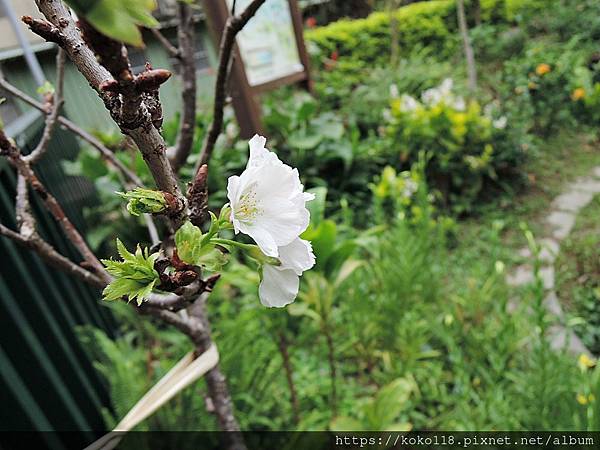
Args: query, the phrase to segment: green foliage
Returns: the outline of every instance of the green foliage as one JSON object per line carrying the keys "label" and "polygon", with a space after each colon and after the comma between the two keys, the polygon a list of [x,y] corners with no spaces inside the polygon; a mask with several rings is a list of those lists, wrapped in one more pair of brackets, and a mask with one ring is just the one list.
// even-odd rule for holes
{"label": "green foliage", "polygon": [[571,79],[570,85],[571,91],[572,111],[576,118],[581,122],[594,126],[600,125],[600,71],[597,63],[589,67],[576,67],[574,70],[574,75]]}
{"label": "green foliage", "polygon": [[600,236],[598,232],[598,215],[600,211],[600,196],[596,196],[592,201],[581,213],[573,231],[561,246],[561,250],[556,262],[557,278],[557,292],[572,317],[572,324],[585,344],[595,354],[600,353],[600,259],[597,251],[600,246]]}
{"label": "green foliage", "polygon": [[[368,76],[372,68],[389,64],[390,52],[390,23],[391,15],[387,12],[375,12],[365,19],[353,20],[341,20],[324,27],[310,30],[305,33],[315,66],[319,68],[317,79],[317,89],[326,95],[332,95],[336,98],[341,98],[346,90],[342,91],[340,96],[336,95],[337,86],[357,86]],[[440,56],[448,56],[455,45],[454,32],[456,28],[454,2],[447,0],[436,0],[412,4],[401,8],[394,12],[398,28],[398,45],[401,52],[410,52],[419,46],[427,47]]]}
{"label": "green foliage", "polygon": [[579,38],[575,37],[563,45],[534,45],[527,49],[522,58],[507,62],[504,74],[504,83],[511,89],[503,94],[507,97],[512,96],[521,97],[522,101],[530,106],[534,130],[540,134],[546,136],[556,131],[559,126],[574,122],[570,107],[573,81],[579,67],[583,66],[585,55],[581,48]]}
{"label": "green foliage", "polygon": [[227,262],[227,257],[223,252],[216,248],[215,244],[206,241],[201,230],[190,222],[185,222],[178,230],[175,235],[175,242],[179,258],[186,263],[202,267],[210,271],[220,271]]}
{"label": "green foliage", "polygon": [[390,90],[393,90],[415,96],[421,92],[437,85],[453,71],[452,65],[447,61],[442,61],[435,57],[431,49],[418,47],[399,61],[397,65],[386,65],[372,69],[361,79],[361,83],[355,86],[342,82],[338,84],[328,85],[325,89],[324,101],[332,98],[341,99],[339,106],[343,115],[355,121],[362,134],[367,134],[371,132],[378,132],[382,121],[382,113],[389,105]]}
{"label": "green foliage", "polygon": [[108,301],[113,300],[117,300],[125,296],[128,296],[128,301],[137,300],[138,306],[150,295],[156,284],[159,280],[158,274],[154,268],[154,264],[159,255],[158,253],[149,254],[147,247],[143,252],[138,244],[135,254],[130,253],[125,247],[121,241],[117,239],[117,247],[119,254],[123,261],[105,260],[101,260],[108,272],[115,278],[103,291],[103,299]]}
{"label": "green foliage", "polygon": [[[391,54],[391,21],[392,15],[397,23],[397,40],[401,55],[405,57],[421,46],[427,48],[441,60],[447,58],[458,50],[458,40],[455,0],[433,0],[425,2],[417,2],[402,7],[392,12],[374,12],[365,19],[353,20],[340,20],[324,27],[309,30],[305,33],[313,59],[313,63],[319,70],[317,74],[317,88],[320,93],[340,100],[350,87],[358,86],[370,76],[373,67],[389,65]],[[548,2],[544,0],[483,0],[481,4],[481,17],[487,22],[498,24],[512,24],[524,16],[531,16],[546,8]],[[339,96],[336,95],[340,87],[344,88]]]}
{"label": "green foliage", "polygon": [[409,397],[416,389],[412,380],[400,378],[393,381],[380,389],[374,397],[367,400],[359,411],[360,419],[356,419],[344,416],[338,417],[332,421],[331,429],[337,431],[410,431],[412,427],[410,423],[397,421],[398,416],[405,411]]}
{"label": "green foliage", "polygon": [[132,45],[143,47],[142,35],[138,27],[154,27],[158,25],[157,20],[152,16],[152,12],[156,7],[156,0],[130,0],[126,1],[114,0],[67,0],[68,4],[73,7],[76,12],[84,17],[99,31],[107,36],[119,41]]}
{"label": "green foliage", "polygon": [[48,81],[45,81],[42,85],[38,87],[37,92],[38,94],[43,95],[50,95],[54,94],[55,90],[53,85]]}
{"label": "green foliage", "polygon": [[117,192],[118,195],[128,201],[127,206],[127,211],[134,216],[139,216],[144,213],[155,214],[164,212],[168,206],[163,193],[159,191],[148,189],[138,187],[131,191],[125,192]]}
{"label": "green foliage", "polygon": [[[318,265],[303,276],[299,298],[285,310],[266,310],[257,300],[258,273],[242,263],[249,255],[241,252],[232,259],[208,301],[211,323],[240,424],[243,430],[356,430],[441,429],[445,430],[600,429],[600,370],[593,360],[585,363],[550,347],[546,338],[555,321],[543,306],[544,292],[539,271],[532,285],[518,291],[505,284],[506,269],[514,262],[541,265],[515,256],[514,242],[529,239],[535,254],[539,248],[531,232],[515,233],[515,223],[533,214],[527,197],[497,197],[501,189],[510,192],[527,173],[539,206],[545,204],[563,180],[585,169],[596,149],[582,139],[576,122],[597,125],[598,70],[590,62],[597,19],[597,2],[584,0],[577,5],[561,0],[481,0],[483,26],[471,28],[480,78],[480,90],[461,106],[462,57],[457,37],[453,0],[416,4],[398,11],[402,58],[396,66],[389,66],[390,14],[381,12],[361,21],[344,21],[308,33],[316,60],[318,101],[287,89],[268,95],[263,106],[270,147],[298,170],[317,198],[309,204],[312,222],[303,237],[311,239]],[[184,337],[120,311],[123,330],[115,342],[93,335],[88,342],[111,392],[118,420],[190,347]],[[597,242],[589,237],[574,244],[556,266],[567,265],[564,277],[557,271],[560,296],[573,302],[570,322],[591,347],[597,344]],[[140,429],[215,429],[214,417],[205,411],[203,383],[182,393],[141,425]],[[211,209],[225,203],[225,180],[246,165],[247,142],[239,139],[228,110],[225,131],[217,143],[209,176]],[[179,255],[187,263],[207,267],[208,236],[221,220],[213,216],[207,233],[187,223],[174,238]],[[111,192],[123,188],[112,172],[101,166],[98,156],[87,151],[77,162],[112,199],[111,214],[121,213]],[[299,407],[300,423],[295,421],[278,337],[286,338]],[[450,75],[459,85],[436,102],[422,101],[422,93],[437,86]],[[557,157],[554,139],[535,146],[539,136],[559,128],[568,128]],[[149,183],[151,179],[134,154],[120,151],[117,155]],[[331,407],[331,367],[337,370],[337,414]],[[198,115],[195,148],[201,143],[209,117]],[[445,216],[450,211],[459,214],[475,210],[482,216],[457,221]],[[174,142],[178,121],[164,124],[168,142]],[[128,216],[127,228],[118,235],[143,233]],[[193,175],[194,154],[182,172],[184,181]],[[105,139],[114,148],[124,147],[120,140]],[[415,97],[411,111],[403,94]],[[574,100],[573,93],[583,87],[584,96]],[[551,71],[536,69],[545,62]],[[117,420],[107,413],[107,424]]]}
{"label": "green foliage", "polygon": [[504,170],[516,167],[523,161],[524,155],[519,149],[519,143],[515,140],[507,140],[508,135],[504,128],[511,126],[506,117],[493,118],[490,111],[486,115],[479,103],[474,100],[468,102],[452,93],[452,81],[447,79],[440,86],[423,92],[421,102],[407,95],[392,99],[386,136],[390,138],[389,151],[396,153],[399,160],[410,163],[417,160],[420,154],[428,155],[427,176],[433,186],[441,191],[444,203],[451,205],[455,212],[460,213],[469,211],[488,180],[495,180],[498,176],[497,167]]}

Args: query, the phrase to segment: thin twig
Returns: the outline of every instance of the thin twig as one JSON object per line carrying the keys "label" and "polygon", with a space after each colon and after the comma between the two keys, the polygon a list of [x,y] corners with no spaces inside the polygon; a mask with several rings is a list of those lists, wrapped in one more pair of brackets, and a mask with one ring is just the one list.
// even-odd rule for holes
{"label": "thin twig", "polygon": [[[130,170],[117,158],[113,152],[104,145],[95,137],[68,119],[63,116],[59,116],[57,120],[60,125],[69,130],[94,147],[101,153],[102,157],[117,169],[131,182],[137,186],[143,186],[141,179],[134,173]],[[45,112],[45,108],[42,104],[18,89],[0,76],[0,86],[2,89],[40,111]]]}
{"label": "thin twig", "polygon": [[66,56],[64,51],[60,47],[56,56],[56,84],[53,96],[49,98],[47,103],[49,109],[47,113],[44,130],[40,141],[34,150],[28,155],[23,157],[30,163],[35,163],[40,160],[47,150],[56,125],[59,112],[64,100],[63,96],[64,72]]}
{"label": "thin twig", "polygon": [[[222,435],[228,450],[245,450],[246,447],[233,411],[233,403],[230,395],[225,377],[217,364],[214,368],[209,371],[205,376],[210,397],[213,401],[214,411],[221,429],[228,431]],[[202,294],[190,306],[187,310],[191,319],[197,323],[194,334],[189,335],[197,347],[197,352],[201,354],[208,350],[213,343],[212,339],[210,326],[205,309],[206,294]]]}
{"label": "thin twig", "polygon": [[223,30],[219,50],[219,60],[215,85],[215,93],[213,107],[213,118],[208,132],[205,138],[197,167],[198,168],[208,163],[212,154],[216,142],[222,130],[223,122],[223,117],[226,98],[226,90],[229,62],[235,42],[235,37],[255,14],[258,9],[266,0],[253,0],[242,13],[236,16],[230,16],[227,21]]}
{"label": "thin twig", "polygon": [[93,273],[83,268],[57,252],[51,245],[44,241],[36,234],[29,237],[24,236],[16,232],[1,224],[0,225],[0,234],[10,239],[19,244],[32,250],[48,263],[52,267],[56,268],[76,277],[89,284],[96,287],[103,287],[107,284]]}
{"label": "thin twig", "polygon": [[477,89],[477,73],[472,45],[471,44],[469,36],[465,13],[464,0],[457,0],[457,16],[459,25],[459,29],[463,44],[468,74],[468,86],[471,95],[474,95]]}
{"label": "thin twig", "polygon": [[[106,67],[100,64],[95,54],[82,38],[81,31],[75,23],[67,7],[60,0],[52,1],[35,0],[38,7],[48,21],[41,21],[30,18],[24,18],[32,30],[43,37],[58,43],[66,52],[71,60],[93,88],[97,91],[111,115],[123,132],[134,140],[151,172],[158,188],[183,200],[177,179],[166,156],[166,144],[157,127],[161,123],[155,119],[159,114],[160,104],[153,94],[161,83],[168,79],[169,72],[162,70],[153,71],[149,70],[135,77],[131,76],[126,51],[122,45],[114,46],[114,42],[81,23],[86,39],[91,42],[99,58]],[[173,221],[176,229],[183,221],[186,211],[182,211],[182,216]],[[109,50],[117,49],[117,53],[108,53]],[[48,33],[48,25],[54,28]]]}
{"label": "thin twig", "polygon": [[150,31],[159,42],[167,51],[171,57],[175,58],[180,59],[181,57],[180,51],[174,46],[171,43],[161,32],[158,28],[149,28]]}
{"label": "thin twig", "polygon": [[174,155],[172,161],[172,166],[176,173],[185,163],[191,151],[194,142],[195,128],[196,102],[196,72],[194,52],[194,25],[191,6],[184,2],[178,2],[177,9],[179,23],[177,31],[179,47],[180,61],[180,73],[182,81],[182,99],[183,107]]}
{"label": "thin twig", "polygon": [[[60,125],[69,130],[100,152],[101,156],[108,164],[112,166],[126,178],[122,181],[127,189],[131,189],[137,186],[142,187],[143,183],[139,177],[119,160],[113,152],[109,149],[98,139],[80,127],[63,116],[58,116],[57,120]],[[37,101],[6,81],[3,77],[0,76],[0,86],[2,89],[40,111],[45,112],[45,107],[41,103]],[[152,243],[155,244],[160,241],[157,228],[151,215],[144,214],[144,220]]]}
{"label": "thin twig", "polygon": [[29,164],[22,156],[20,150],[16,147],[12,141],[8,139],[2,130],[0,130],[0,154],[6,156],[11,163],[37,194],[43,202],[46,208],[59,224],[67,236],[80,253],[86,262],[95,272],[98,276],[107,278],[107,275],[102,264],[90,249],[80,233],[68,218],[61,206],[54,196],[50,193],[39,179]]}

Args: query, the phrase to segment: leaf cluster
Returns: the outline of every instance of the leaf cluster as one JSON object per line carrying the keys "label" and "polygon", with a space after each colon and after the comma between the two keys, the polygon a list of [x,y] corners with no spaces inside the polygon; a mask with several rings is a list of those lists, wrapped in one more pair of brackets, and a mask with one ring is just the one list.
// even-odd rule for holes
{"label": "leaf cluster", "polygon": [[105,260],[101,260],[107,269],[107,271],[116,278],[103,290],[103,299],[109,301],[119,299],[127,295],[129,301],[133,300],[137,300],[138,306],[148,297],[159,280],[159,276],[157,272],[154,268],[154,264],[160,253],[155,253],[149,254],[147,247],[143,252],[139,244],[136,250],[135,254],[130,253],[119,239],[117,239],[117,249],[123,261]]}
{"label": "leaf cluster", "polygon": [[155,214],[164,212],[168,206],[164,194],[159,191],[137,187],[134,190],[123,193],[124,192],[116,192],[119,196],[127,200],[128,200],[127,209],[130,214],[137,216],[144,213]]}

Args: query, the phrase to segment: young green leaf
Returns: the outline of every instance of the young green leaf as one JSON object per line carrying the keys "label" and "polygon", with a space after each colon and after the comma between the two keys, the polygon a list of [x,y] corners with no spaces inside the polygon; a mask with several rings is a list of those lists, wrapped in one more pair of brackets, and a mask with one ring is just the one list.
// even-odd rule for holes
{"label": "young green leaf", "polygon": [[116,40],[139,47],[143,46],[142,36],[139,27],[154,27],[158,25],[158,21],[151,14],[156,7],[156,0],[130,0],[126,1],[116,0],[66,0],[69,5],[80,15],[85,17],[87,21],[99,31],[105,35]]}
{"label": "young green leaf", "polygon": [[46,80],[42,85],[38,87],[37,92],[38,94],[43,95],[50,95],[54,94],[55,90],[54,86],[50,82]]}
{"label": "young green leaf", "polygon": [[201,230],[190,222],[187,222],[179,228],[175,235],[175,241],[179,258],[183,261],[189,264],[203,267],[211,271],[219,271],[227,262],[227,257],[214,244],[208,243],[203,243],[203,234]]}
{"label": "young green leaf", "polygon": [[119,299],[127,295],[129,301],[137,300],[138,306],[148,297],[159,280],[159,276],[154,268],[154,264],[159,255],[158,253],[149,254],[147,247],[143,252],[138,244],[135,255],[128,251],[121,241],[117,238],[117,249],[122,261],[106,260],[101,260],[107,269],[107,271],[116,278],[103,290],[103,299],[109,301]]}
{"label": "young green leaf", "polygon": [[117,192],[118,195],[127,200],[128,200],[127,209],[130,214],[137,216],[144,213],[155,214],[164,212],[168,207],[168,205],[163,192],[142,188],[136,188],[133,190],[125,193],[121,192]]}

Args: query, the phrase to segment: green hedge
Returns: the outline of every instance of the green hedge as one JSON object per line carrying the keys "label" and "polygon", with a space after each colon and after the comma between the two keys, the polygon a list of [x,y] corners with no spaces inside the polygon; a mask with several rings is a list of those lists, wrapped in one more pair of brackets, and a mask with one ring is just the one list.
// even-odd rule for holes
{"label": "green hedge", "polygon": [[[346,57],[350,57],[365,67],[388,61],[390,50],[390,22],[391,14],[387,12],[374,12],[365,19],[351,20],[343,19],[326,26],[307,31],[305,37],[316,55],[330,56],[334,51],[338,53],[338,58],[342,60]],[[393,13],[398,21],[399,45],[401,52],[420,46],[426,46],[433,49],[439,54],[443,55],[454,48],[457,40],[456,0],[432,0],[425,2],[413,3],[398,9]],[[487,22],[513,22],[522,12],[530,12],[548,5],[548,0],[481,0],[481,18]]]}

